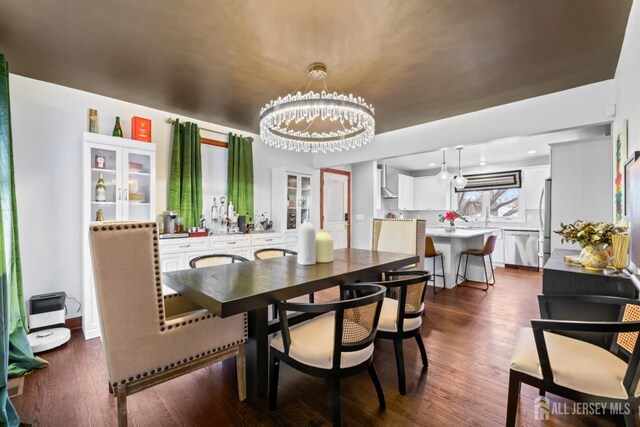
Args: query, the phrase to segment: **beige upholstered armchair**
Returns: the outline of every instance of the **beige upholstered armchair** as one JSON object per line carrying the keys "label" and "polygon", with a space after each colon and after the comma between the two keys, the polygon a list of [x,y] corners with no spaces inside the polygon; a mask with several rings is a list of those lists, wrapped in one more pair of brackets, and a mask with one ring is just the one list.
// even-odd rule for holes
{"label": "beige upholstered armchair", "polygon": [[[424,265],[425,225],[425,221],[416,219],[373,219],[372,224],[372,250],[378,251],[402,253],[421,256],[417,267],[421,269]],[[410,266],[406,268],[415,268],[415,266]]]}
{"label": "beige upholstered armchair", "polygon": [[127,424],[126,396],[224,359],[235,357],[236,361],[239,399],[245,400],[245,365],[244,346],[247,339],[247,322],[245,314],[222,319],[199,307],[180,295],[162,296],[159,245],[156,223],[118,223],[92,225],[89,230],[93,262],[96,293],[100,317],[103,343],[108,370],[110,389],[117,398],[118,422],[121,427]]}

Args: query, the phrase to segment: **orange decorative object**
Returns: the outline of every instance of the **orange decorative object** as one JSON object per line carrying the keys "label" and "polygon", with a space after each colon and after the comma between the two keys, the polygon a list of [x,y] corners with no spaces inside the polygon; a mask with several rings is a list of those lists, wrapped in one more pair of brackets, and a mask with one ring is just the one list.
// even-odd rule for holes
{"label": "orange decorative object", "polygon": [[151,120],[135,116],[132,119],[132,124],[131,129],[132,139],[147,142],[151,142]]}

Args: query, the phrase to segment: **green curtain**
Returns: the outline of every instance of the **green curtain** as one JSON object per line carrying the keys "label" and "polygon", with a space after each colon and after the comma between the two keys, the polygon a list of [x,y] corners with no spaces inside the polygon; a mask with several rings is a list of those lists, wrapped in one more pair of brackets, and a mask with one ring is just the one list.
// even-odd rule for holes
{"label": "green curtain", "polygon": [[187,122],[181,125],[177,119],[174,125],[169,187],[168,210],[178,211],[186,226],[198,226],[202,212],[203,199],[202,194],[201,142],[199,129],[197,124]]}
{"label": "green curtain", "polygon": [[12,142],[9,100],[9,79],[8,64],[5,59],[4,55],[0,54],[0,217],[0,361],[0,425],[17,426],[21,423],[7,393],[7,385],[8,377],[23,375],[34,369],[46,366],[46,362],[34,356],[27,340],[26,321],[22,284],[18,229]]}
{"label": "green curtain", "polygon": [[228,202],[233,204],[238,215],[244,215],[254,218],[254,190],[253,167],[253,159],[252,146],[253,138],[249,137],[245,138],[231,133],[229,135],[227,179],[227,198]]}

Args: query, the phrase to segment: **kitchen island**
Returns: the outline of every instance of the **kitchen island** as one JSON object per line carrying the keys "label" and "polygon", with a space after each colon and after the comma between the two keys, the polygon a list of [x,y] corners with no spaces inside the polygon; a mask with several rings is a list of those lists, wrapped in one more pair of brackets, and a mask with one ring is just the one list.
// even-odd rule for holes
{"label": "kitchen island", "polygon": [[[456,229],[454,232],[445,231],[443,227],[426,227],[425,234],[433,239],[436,250],[443,253],[444,257],[444,274],[447,288],[453,288],[456,284],[455,279],[458,262],[461,252],[468,249],[478,249],[483,247],[487,237],[495,233],[497,229],[485,228]],[[485,282],[484,272],[481,257],[469,257],[469,261],[467,273],[467,277],[471,280]],[[442,274],[442,269],[438,260],[434,270],[433,259],[425,259],[425,269],[429,271],[434,271],[438,274]],[[443,287],[442,277],[436,277],[436,286]],[[485,260],[487,270],[491,275],[491,270],[488,257]]]}

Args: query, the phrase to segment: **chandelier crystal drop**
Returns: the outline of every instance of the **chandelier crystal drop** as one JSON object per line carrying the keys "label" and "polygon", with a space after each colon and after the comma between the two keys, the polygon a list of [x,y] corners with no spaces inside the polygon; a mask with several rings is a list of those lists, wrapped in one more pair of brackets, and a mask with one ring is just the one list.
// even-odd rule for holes
{"label": "chandelier crystal drop", "polygon": [[461,152],[463,148],[464,147],[459,147],[457,148],[459,156],[458,173],[458,174],[453,181],[455,188],[459,190],[463,189],[467,184],[468,180],[468,179],[464,177],[461,171]]}
{"label": "chandelier crystal drop", "polygon": [[445,149],[442,150],[443,156],[443,160],[441,169],[440,173],[436,176],[436,178],[440,184],[444,186],[449,185],[452,179],[453,179],[453,175],[448,171],[447,167]]}
{"label": "chandelier crystal drop", "polygon": [[318,93],[313,91],[297,92],[268,102],[260,111],[260,137],[265,144],[283,149],[302,152],[323,153],[353,149],[365,145],[373,140],[375,132],[374,108],[362,98],[335,92],[329,93],[326,89],[326,66],[320,62],[309,65],[309,86],[315,80],[321,80],[325,89]]}

